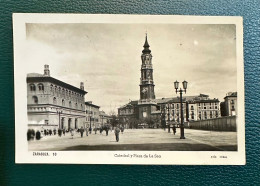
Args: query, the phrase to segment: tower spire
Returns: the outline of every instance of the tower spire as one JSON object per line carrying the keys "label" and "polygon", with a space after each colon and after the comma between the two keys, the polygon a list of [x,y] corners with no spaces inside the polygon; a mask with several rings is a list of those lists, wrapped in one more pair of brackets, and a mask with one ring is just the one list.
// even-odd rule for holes
{"label": "tower spire", "polygon": [[150,45],[148,43],[147,34],[147,30],[146,33],[145,41],[144,46],[143,44],[144,50],[141,52],[144,54],[150,54],[151,52],[150,48],[149,50]]}

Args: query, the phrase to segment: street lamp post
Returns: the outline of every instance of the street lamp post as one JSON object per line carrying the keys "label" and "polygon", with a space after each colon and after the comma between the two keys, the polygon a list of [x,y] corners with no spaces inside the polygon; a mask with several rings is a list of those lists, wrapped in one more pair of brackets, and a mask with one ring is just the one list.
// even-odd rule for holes
{"label": "street lamp post", "polygon": [[170,104],[168,103],[166,108],[168,112],[168,133],[170,133]]}
{"label": "street lamp post", "polygon": [[184,92],[186,93],[187,86],[188,82],[184,80],[182,83],[183,85],[183,91],[180,87],[180,90],[178,90],[179,86],[179,82],[177,81],[174,82],[174,86],[176,90],[176,95],[178,91],[180,94],[181,114],[181,119],[180,132],[181,134],[180,139],[185,139],[184,132],[184,123],[183,108],[182,93]]}
{"label": "street lamp post", "polygon": [[60,124],[60,115],[62,114],[62,110],[58,110],[57,108],[57,113],[59,116],[59,129],[61,129]]}

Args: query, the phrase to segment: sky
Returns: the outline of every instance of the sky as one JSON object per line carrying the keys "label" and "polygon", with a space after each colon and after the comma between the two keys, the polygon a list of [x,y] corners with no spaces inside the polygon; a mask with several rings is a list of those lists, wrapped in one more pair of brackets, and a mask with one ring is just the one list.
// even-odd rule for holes
{"label": "sky", "polygon": [[139,86],[141,74],[140,70],[141,66],[141,56],[145,39],[145,34],[147,31],[148,41],[153,56],[152,63],[156,98],[171,97],[177,96],[174,88],[173,82],[177,80],[181,82],[185,80],[188,82],[187,96],[197,95],[201,93],[209,95],[212,98],[217,98],[222,101],[227,92],[237,91],[236,39],[236,29],[234,25],[196,24],[197,25],[188,24],[86,24],[79,23],[75,24],[26,24],[26,41],[24,49],[24,56],[26,68],[26,73],[43,73],[44,64],[49,64],[51,76],[79,88],[80,82],[84,82],[85,89],[88,93],[84,96],[86,101],[91,101],[107,113],[117,112],[117,108],[129,102],[129,100],[139,100]]}

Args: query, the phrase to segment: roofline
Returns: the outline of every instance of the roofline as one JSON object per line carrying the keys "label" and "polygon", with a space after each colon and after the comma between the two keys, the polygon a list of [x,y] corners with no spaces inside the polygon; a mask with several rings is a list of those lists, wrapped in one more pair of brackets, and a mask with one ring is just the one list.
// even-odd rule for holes
{"label": "roofline", "polygon": [[41,77],[27,77],[26,80],[27,83],[44,82],[48,82],[56,84],[61,86],[66,87],[69,89],[76,91],[80,93],[83,93],[84,95],[88,93],[87,91],[86,93],[86,91],[76,87],[64,82],[49,76],[43,76]]}
{"label": "roofline", "polygon": [[85,102],[85,105],[93,106],[94,107],[99,108],[101,107],[88,102]]}

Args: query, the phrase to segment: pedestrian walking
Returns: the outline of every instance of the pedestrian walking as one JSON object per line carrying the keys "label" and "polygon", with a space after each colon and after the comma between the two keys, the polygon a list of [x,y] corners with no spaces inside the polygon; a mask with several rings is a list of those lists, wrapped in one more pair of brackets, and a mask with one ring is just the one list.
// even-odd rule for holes
{"label": "pedestrian walking", "polygon": [[40,140],[41,136],[41,134],[39,130],[36,132],[36,140]]}
{"label": "pedestrian walking", "polygon": [[124,131],[124,127],[122,125],[121,130],[122,135]]}
{"label": "pedestrian walking", "polygon": [[116,142],[117,141],[118,143],[119,140],[119,136],[120,130],[117,126],[115,129]]}
{"label": "pedestrian walking", "polygon": [[62,129],[59,128],[58,131],[58,136],[61,137],[62,133]]}
{"label": "pedestrian walking", "polygon": [[45,128],[44,130],[44,134],[46,137],[47,133],[47,130]]}
{"label": "pedestrian walking", "polygon": [[74,130],[72,129],[70,129],[70,132],[73,140],[74,133]]}
{"label": "pedestrian walking", "polygon": [[83,136],[84,130],[82,126],[80,129],[81,139]]}
{"label": "pedestrian walking", "polygon": [[173,130],[174,136],[176,133],[176,127],[177,126],[173,125]]}
{"label": "pedestrian walking", "polygon": [[89,134],[91,134],[92,130],[91,126],[89,129]]}
{"label": "pedestrian walking", "polygon": [[108,136],[109,128],[104,129],[106,130],[106,136]]}

